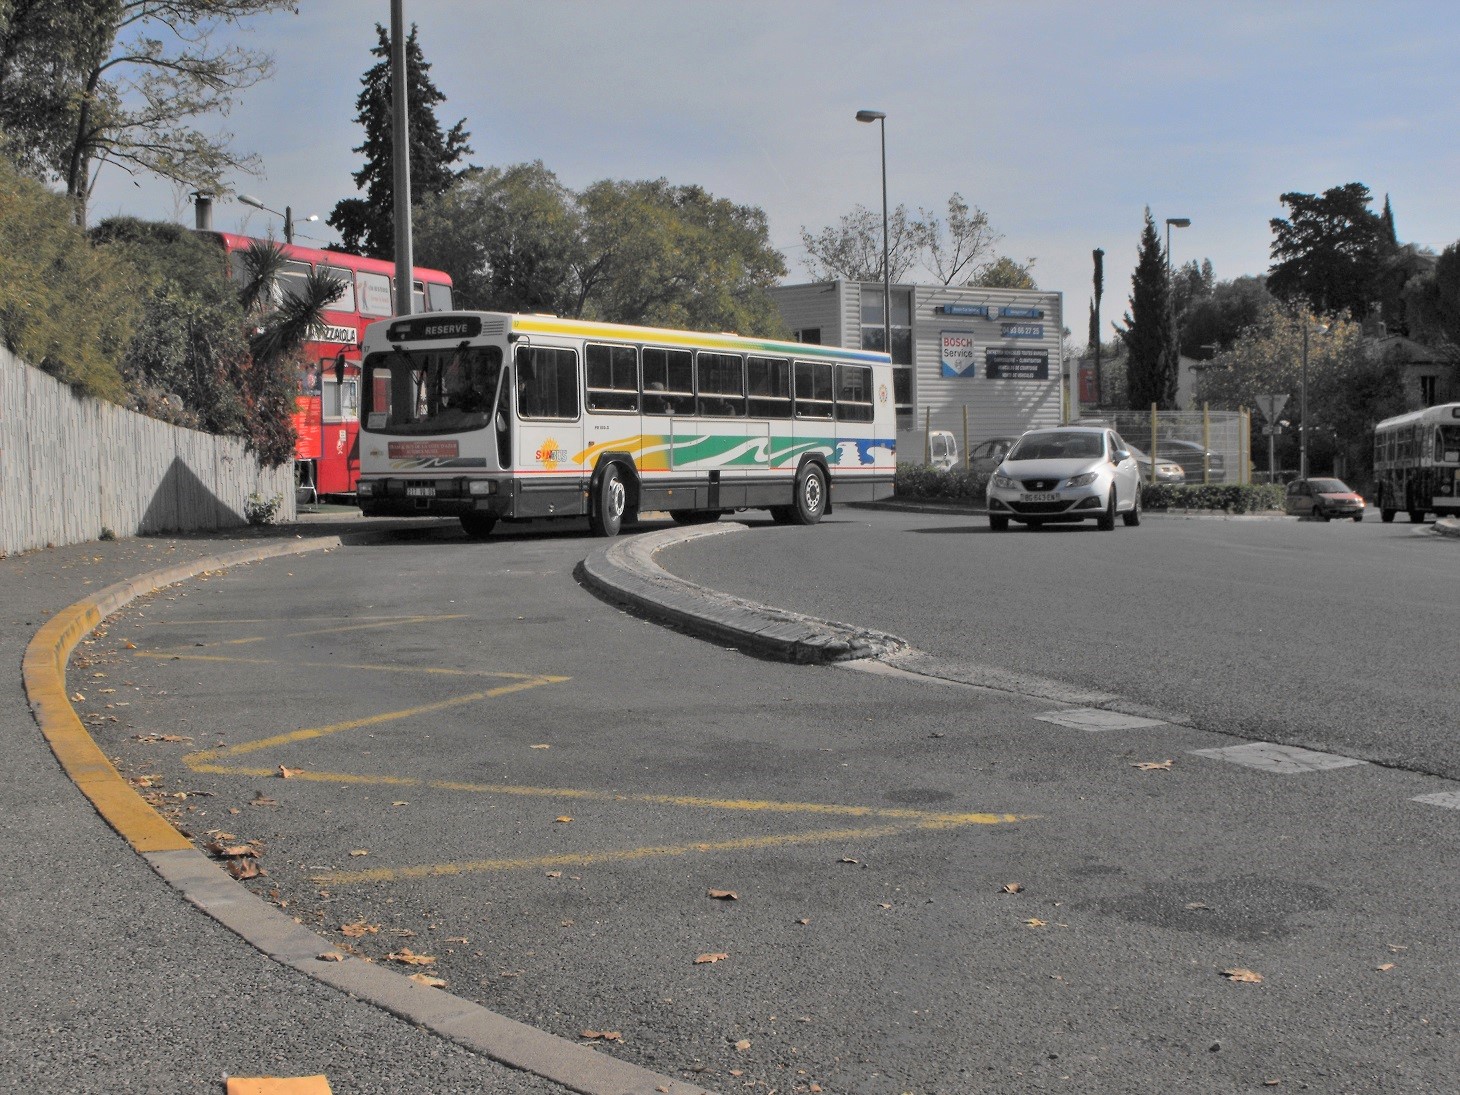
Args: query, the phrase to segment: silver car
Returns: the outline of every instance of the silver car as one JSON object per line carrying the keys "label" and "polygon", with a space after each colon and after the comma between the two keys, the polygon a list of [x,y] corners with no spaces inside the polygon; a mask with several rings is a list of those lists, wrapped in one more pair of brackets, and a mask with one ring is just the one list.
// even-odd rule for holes
{"label": "silver car", "polygon": [[1029,431],[1020,437],[989,481],[986,498],[991,530],[1006,531],[1011,520],[1035,527],[1045,524],[1094,519],[1101,530],[1114,530],[1117,513],[1129,527],[1140,524],[1140,482],[1138,465],[1133,455],[1112,429],[1069,426]]}

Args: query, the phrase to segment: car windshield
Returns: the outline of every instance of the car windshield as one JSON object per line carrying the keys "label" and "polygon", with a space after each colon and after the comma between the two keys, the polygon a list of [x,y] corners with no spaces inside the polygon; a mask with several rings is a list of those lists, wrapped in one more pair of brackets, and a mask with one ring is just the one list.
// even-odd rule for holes
{"label": "car windshield", "polygon": [[1342,481],[1335,479],[1316,479],[1309,482],[1314,493],[1351,493],[1351,489]]}
{"label": "car windshield", "polygon": [[1062,459],[1100,457],[1103,452],[1102,435],[1097,433],[1062,433],[1051,432],[1026,435],[1019,440],[1009,454],[1009,460],[1023,460]]}

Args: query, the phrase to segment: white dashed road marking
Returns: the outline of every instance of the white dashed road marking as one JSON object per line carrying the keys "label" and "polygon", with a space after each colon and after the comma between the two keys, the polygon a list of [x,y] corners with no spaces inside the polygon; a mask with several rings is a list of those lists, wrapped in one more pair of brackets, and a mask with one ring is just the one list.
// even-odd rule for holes
{"label": "white dashed road marking", "polygon": [[1224,748],[1192,750],[1192,754],[1226,761],[1278,774],[1294,774],[1319,771],[1366,764],[1367,762],[1349,757],[1263,742],[1256,742]]}
{"label": "white dashed road marking", "polygon": [[1132,729],[1170,725],[1161,720],[1137,716],[1096,708],[1076,708],[1049,712],[1032,716],[1037,720],[1081,730],[1096,731]]}
{"label": "white dashed road marking", "polygon": [[1460,792],[1437,792],[1413,797],[1412,801],[1434,805],[1446,808],[1460,810]]}

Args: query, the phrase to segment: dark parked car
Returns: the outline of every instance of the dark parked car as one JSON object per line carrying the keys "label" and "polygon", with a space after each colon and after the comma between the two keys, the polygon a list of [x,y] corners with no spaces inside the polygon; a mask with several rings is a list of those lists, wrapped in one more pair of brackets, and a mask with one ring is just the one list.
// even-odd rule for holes
{"label": "dark parked car", "polygon": [[1200,443],[1175,439],[1166,439],[1156,442],[1156,456],[1180,464],[1185,474],[1186,482],[1199,484],[1203,482],[1203,455],[1205,454],[1208,480],[1212,482],[1226,481],[1225,462],[1223,454],[1204,449]]}
{"label": "dark parked car", "polygon": [[1296,479],[1287,488],[1285,507],[1288,514],[1300,516],[1310,516],[1317,520],[1326,521],[1336,517],[1362,521],[1366,505],[1363,498],[1340,480],[1331,478]]}

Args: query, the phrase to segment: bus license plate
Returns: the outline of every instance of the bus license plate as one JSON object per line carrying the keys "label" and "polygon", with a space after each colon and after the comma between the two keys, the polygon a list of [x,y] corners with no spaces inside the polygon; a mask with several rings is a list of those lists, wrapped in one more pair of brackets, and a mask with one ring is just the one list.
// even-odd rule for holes
{"label": "bus license plate", "polygon": [[1035,492],[1021,494],[1021,501],[1027,503],[1037,503],[1054,502],[1060,500],[1059,492]]}
{"label": "bus license plate", "polygon": [[436,491],[435,486],[408,486],[405,492],[408,497],[421,497],[426,498],[435,497]]}

